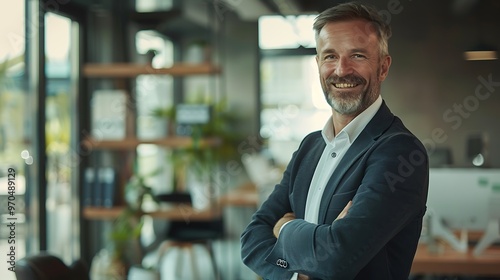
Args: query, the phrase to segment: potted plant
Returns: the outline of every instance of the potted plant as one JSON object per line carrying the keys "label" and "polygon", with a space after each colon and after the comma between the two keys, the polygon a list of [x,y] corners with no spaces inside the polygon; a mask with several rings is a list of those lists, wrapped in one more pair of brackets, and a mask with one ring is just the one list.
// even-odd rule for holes
{"label": "potted plant", "polygon": [[138,123],[137,132],[138,138],[145,140],[163,138],[174,134],[174,129],[173,129],[175,118],[174,114],[175,110],[173,108],[165,107],[158,107],[154,109],[148,114],[140,116],[138,118]]}
{"label": "potted plant", "polygon": [[[224,100],[213,105],[212,116],[211,120],[204,124],[194,124],[191,128],[192,132],[190,136],[193,141],[191,146],[174,150],[172,157],[176,174],[176,190],[191,192],[193,202],[194,209],[202,209],[208,207],[213,193],[218,192],[209,185],[214,173],[222,162],[229,160],[235,160],[239,158],[236,148],[241,139],[241,135],[237,134],[237,125],[239,121],[237,114],[226,110],[226,103]],[[216,146],[207,146],[203,145],[202,138],[216,138],[220,144]]]}
{"label": "potted plant", "polygon": [[[91,269],[92,279],[110,279],[123,280],[127,279],[128,271],[133,267],[134,275],[146,275],[140,270],[147,270],[149,274],[157,276],[158,272],[151,273],[151,269],[142,267],[141,263],[143,256],[143,252],[139,240],[143,224],[143,205],[146,199],[151,199],[156,200],[151,188],[146,184],[146,180],[149,176],[153,176],[156,172],[146,176],[133,175],[126,184],[125,191],[125,199],[126,203],[125,207],[117,218],[113,223],[111,232],[109,236],[109,247],[100,251],[93,260]],[[158,280],[155,277],[150,279]]]}

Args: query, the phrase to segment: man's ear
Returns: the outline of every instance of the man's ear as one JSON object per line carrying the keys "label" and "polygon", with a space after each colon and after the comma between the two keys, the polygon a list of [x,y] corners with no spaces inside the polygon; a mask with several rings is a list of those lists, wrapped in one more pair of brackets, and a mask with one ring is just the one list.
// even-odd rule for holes
{"label": "man's ear", "polygon": [[389,70],[392,60],[391,56],[388,55],[381,59],[379,80],[382,81],[384,81],[387,76],[389,72]]}

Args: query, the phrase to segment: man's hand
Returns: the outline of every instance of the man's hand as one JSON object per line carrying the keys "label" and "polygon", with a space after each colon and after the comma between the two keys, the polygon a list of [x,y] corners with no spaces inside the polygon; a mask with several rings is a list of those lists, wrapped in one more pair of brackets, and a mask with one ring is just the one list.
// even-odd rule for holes
{"label": "man's hand", "polygon": [[[292,212],[288,212],[290,213],[286,213],[275,225],[273,229],[273,233],[276,238],[278,238],[281,227],[287,222],[295,219],[296,218],[294,213]],[[299,274],[298,275],[297,280],[308,280],[310,279],[307,275]]]}
{"label": "man's hand", "polygon": [[284,224],[287,222],[295,219],[295,216],[293,212],[288,212],[290,213],[286,213],[283,217],[278,220],[273,229],[273,233],[276,238],[278,238],[280,230],[283,224]]}
{"label": "man's hand", "polygon": [[342,211],[335,220],[341,219],[345,217],[348,212],[348,211],[352,205],[352,201],[349,201],[348,203]]}
{"label": "man's hand", "polygon": [[307,275],[299,274],[298,273],[298,277],[297,280],[309,280],[310,279]]}

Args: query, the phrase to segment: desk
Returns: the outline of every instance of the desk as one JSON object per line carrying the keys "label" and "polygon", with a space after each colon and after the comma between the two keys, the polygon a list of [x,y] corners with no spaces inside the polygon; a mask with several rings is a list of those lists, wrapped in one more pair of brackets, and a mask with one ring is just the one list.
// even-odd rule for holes
{"label": "desk", "polygon": [[486,249],[480,256],[474,256],[472,253],[473,248],[470,248],[468,252],[464,253],[460,253],[449,248],[444,247],[440,253],[430,253],[425,244],[419,244],[413,263],[411,271],[412,274],[462,275],[465,276],[500,276],[500,247],[494,247]]}

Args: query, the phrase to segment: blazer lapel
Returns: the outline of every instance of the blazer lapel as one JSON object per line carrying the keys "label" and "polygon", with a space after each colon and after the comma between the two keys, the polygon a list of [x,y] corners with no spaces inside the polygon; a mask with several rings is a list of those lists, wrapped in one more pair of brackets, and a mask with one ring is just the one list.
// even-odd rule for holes
{"label": "blazer lapel", "polygon": [[318,220],[320,224],[325,222],[327,210],[329,208],[332,196],[334,195],[339,188],[339,183],[349,168],[355,163],[357,159],[363,155],[366,151],[376,140],[391,124],[394,116],[386,105],[384,101],[376,114],[357,138],[348,150],[333,173],[329,181],[322,197],[319,213]]}
{"label": "blazer lapel", "polygon": [[301,218],[305,217],[305,207],[310,186],[315,169],[318,163],[322,153],[326,144],[321,136],[316,139],[311,147],[305,147],[305,149],[312,149],[305,153],[304,157],[301,161],[301,170],[297,173],[298,175],[295,180],[294,185],[294,194],[292,197],[296,199],[295,203],[295,207],[294,211],[296,216]]}

